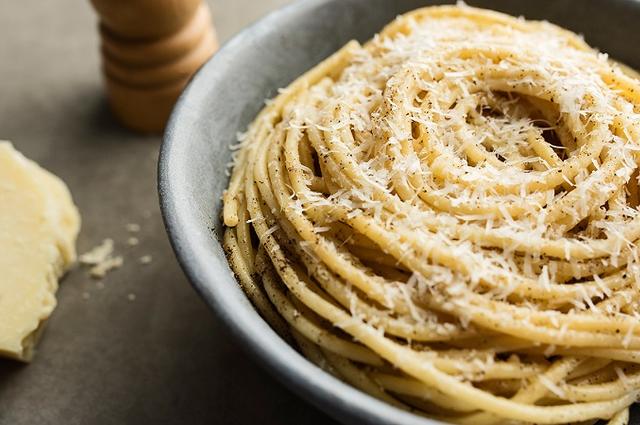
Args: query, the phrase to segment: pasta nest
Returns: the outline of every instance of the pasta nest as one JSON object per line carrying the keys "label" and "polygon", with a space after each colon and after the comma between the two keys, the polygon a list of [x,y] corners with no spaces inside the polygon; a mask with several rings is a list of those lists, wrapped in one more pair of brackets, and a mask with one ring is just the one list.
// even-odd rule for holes
{"label": "pasta nest", "polygon": [[578,35],[548,23],[529,21],[463,5],[422,8],[397,18],[363,47],[354,41],[298,79],[268,104],[241,138],[230,186],[224,196],[225,249],[240,283],[263,316],[312,361],[345,381],[397,407],[456,423],[563,423],[609,419],[614,423],[627,423],[628,409],[640,392],[639,260],[636,242],[640,236],[638,177],[640,85],[634,72],[590,48]]}

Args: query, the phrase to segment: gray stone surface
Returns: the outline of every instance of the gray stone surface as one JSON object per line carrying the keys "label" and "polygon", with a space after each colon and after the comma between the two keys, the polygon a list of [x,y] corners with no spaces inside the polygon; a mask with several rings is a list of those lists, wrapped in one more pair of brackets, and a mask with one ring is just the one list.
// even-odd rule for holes
{"label": "gray stone surface", "polygon": [[[26,366],[0,359],[0,425],[79,424],[298,424],[331,423],[324,415],[295,397],[244,355],[186,281],[171,252],[159,213],[156,191],[156,162],[160,138],[140,137],[121,128],[109,114],[102,91],[95,20],[87,1],[69,0],[0,1],[0,139],[11,139],[18,149],[67,181],[83,216],[83,228],[77,245],[82,253],[109,237],[115,239],[117,253],[124,256],[125,265],[107,276],[102,289],[81,268],[71,272],[61,284],[58,307],[48,325],[33,364]],[[223,40],[285,0],[219,0],[211,2],[220,36]],[[141,224],[140,234],[131,235],[126,228],[127,223]],[[140,244],[132,248],[125,243],[129,236],[139,237]],[[137,260],[145,254],[154,257],[150,265],[143,265]]]}

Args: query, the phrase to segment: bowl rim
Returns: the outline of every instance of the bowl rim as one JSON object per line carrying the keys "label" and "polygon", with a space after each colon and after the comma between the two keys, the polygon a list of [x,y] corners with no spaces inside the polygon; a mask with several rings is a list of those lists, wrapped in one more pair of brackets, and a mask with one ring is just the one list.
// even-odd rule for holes
{"label": "bowl rim", "polygon": [[[177,101],[165,130],[158,161],[158,189],[161,213],[171,245],[180,265],[191,284],[227,327],[231,334],[246,352],[273,376],[291,390],[335,419],[344,422],[358,424],[366,423],[378,425],[435,425],[444,423],[407,412],[379,400],[336,378],[318,367],[295,350],[270,328],[250,303],[245,305],[229,304],[233,299],[229,290],[223,285],[217,285],[213,268],[208,264],[204,255],[204,238],[198,236],[191,214],[179,201],[187,196],[181,184],[180,172],[171,166],[171,159],[182,154],[183,147],[176,135],[185,115],[194,107],[190,105],[191,93],[205,89],[212,76],[226,69],[225,61],[263,32],[277,31],[278,23],[295,14],[302,14],[315,8],[330,5],[334,0],[308,0],[291,3],[273,11],[246,27],[221,46],[214,56],[193,76]],[[232,272],[228,270],[234,280]]]}

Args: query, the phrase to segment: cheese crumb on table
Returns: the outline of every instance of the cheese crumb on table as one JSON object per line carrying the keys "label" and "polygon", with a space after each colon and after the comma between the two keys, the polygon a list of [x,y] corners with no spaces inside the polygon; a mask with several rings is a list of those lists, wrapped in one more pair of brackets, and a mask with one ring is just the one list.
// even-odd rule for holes
{"label": "cheese crumb on table", "polygon": [[141,257],[140,256],[139,262],[144,265],[149,264],[152,262],[152,256],[150,255],[145,255]]}
{"label": "cheese crumb on table", "polygon": [[123,264],[123,256],[118,256],[116,257],[111,257],[93,266],[90,270],[90,274],[92,277],[101,279],[105,277],[107,273],[114,269],[120,268]]}
{"label": "cheese crumb on table", "polygon": [[122,266],[124,261],[122,256],[113,256],[114,244],[113,240],[107,237],[103,242],[86,253],[81,255],[79,259],[80,263],[85,265],[92,266],[89,272],[92,277],[101,279],[105,277],[108,272]]}
{"label": "cheese crumb on table", "polygon": [[141,226],[139,224],[133,223],[128,223],[126,226],[127,231],[129,232],[136,233],[140,231],[141,230]]}

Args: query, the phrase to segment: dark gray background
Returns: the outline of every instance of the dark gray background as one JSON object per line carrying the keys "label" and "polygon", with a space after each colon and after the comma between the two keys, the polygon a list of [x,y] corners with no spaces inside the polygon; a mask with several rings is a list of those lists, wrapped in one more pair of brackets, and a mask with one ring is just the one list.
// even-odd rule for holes
{"label": "dark gray background", "polygon": [[[12,140],[19,150],[66,180],[83,217],[83,225],[77,246],[82,253],[109,237],[115,240],[117,253],[123,255],[126,264],[106,277],[103,290],[81,269],[74,270],[63,280],[59,293],[59,305],[49,323],[33,363],[27,366],[0,359],[0,425],[66,424],[295,424],[332,423],[325,415],[295,397],[249,359],[231,339],[189,285],[173,257],[159,214],[156,190],[156,163],[160,137],[139,137],[121,128],[110,116],[102,91],[95,17],[87,0],[4,0],[0,2],[0,139]],[[288,2],[284,0],[210,0],[220,39],[224,40],[271,9]],[[126,223],[140,223],[139,246],[128,247]],[[154,258],[150,265],[141,265],[137,259],[148,254]]]}

